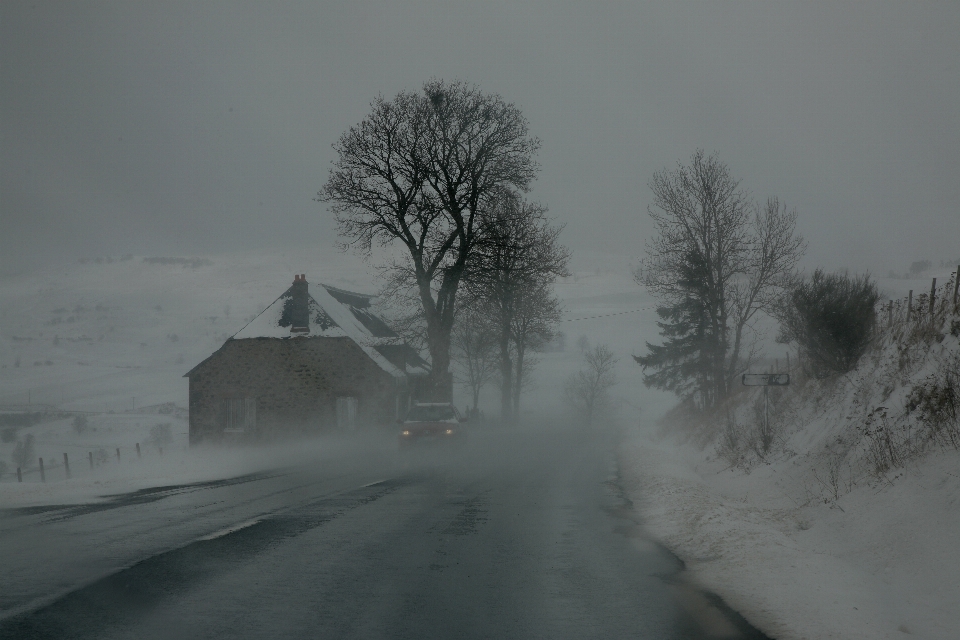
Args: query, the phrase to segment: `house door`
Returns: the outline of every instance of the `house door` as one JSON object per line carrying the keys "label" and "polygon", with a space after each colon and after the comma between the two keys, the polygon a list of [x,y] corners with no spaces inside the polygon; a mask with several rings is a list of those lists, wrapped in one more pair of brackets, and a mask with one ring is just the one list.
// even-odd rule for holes
{"label": "house door", "polygon": [[229,397],[221,399],[220,422],[224,433],[241,433],[255,430],[257,419],[257,397]]}
{"label": "house door", "polygon": [[337,397],[336,402],[337,428],[344,430],[354,429],[356,425],[357,410],[358,408],[358,400],[354,397]]}

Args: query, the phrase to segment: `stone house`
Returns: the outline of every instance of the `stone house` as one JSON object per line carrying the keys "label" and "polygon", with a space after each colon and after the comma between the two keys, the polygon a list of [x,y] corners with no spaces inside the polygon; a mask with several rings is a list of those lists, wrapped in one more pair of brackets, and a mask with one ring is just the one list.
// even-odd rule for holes
{"label": "stone house", "polygon": [[184,375],[189,379],[189,442],[232,440],[248,441],[389,424],[402,415],[418,393],[429,370],[428,364],[370,309],[373,297],[321,284],[310,288],[304,275],[296,275],[293,284],[257,317],[226,341],[219,349]]}

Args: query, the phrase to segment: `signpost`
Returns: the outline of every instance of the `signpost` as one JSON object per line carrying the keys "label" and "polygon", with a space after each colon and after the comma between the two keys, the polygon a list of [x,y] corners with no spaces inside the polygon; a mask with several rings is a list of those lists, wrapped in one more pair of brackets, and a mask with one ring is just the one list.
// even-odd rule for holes
{"label": "signpost", "polygon": [[788,386],[790,383],[790,374],[784,373],[752,374],[746,373],[742,375],[742,384],[745,386],[764,386],[764,427],[765,433],[769,433],[768,407],[769,403],[768,398],[768,388],[771,386]]}
{"label": "signpost", "polygon": [[787,386],[790,382],[790,377],[788,373],[774,373],[770,374],[743,374],[741,383],[745,386]]}

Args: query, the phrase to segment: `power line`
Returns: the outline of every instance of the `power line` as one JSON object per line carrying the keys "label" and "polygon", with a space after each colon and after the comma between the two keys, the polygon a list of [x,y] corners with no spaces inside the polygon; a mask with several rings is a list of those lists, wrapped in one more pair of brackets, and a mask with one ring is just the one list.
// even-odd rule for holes
{"label": "power line", "polygon": [[652,306],[648,307],[626,311],[587,317],[570,319],[562,320],[559,322],[570,322],[591,319],[610,317],[614,316],[634,313],[647,310],[656,308]]}

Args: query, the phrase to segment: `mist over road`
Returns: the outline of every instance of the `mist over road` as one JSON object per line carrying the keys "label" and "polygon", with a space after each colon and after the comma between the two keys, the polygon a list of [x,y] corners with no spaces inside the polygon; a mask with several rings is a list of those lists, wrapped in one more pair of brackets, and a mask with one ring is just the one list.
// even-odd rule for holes
{"label": "mist over road", "polygon": [[287,469],[226,480],[125,494],[95,505],[5,511],[0,516],[4,588],[0,598],[0,638],[660,638],[762,637],[715,598],[682,585],[680,562],[646,538],[617,487],[612,436],[589,438],[582,434],[529,430],[475,435],[465,449],[418,451],[404,456],[383,445],[358,450],[320,468]]}

